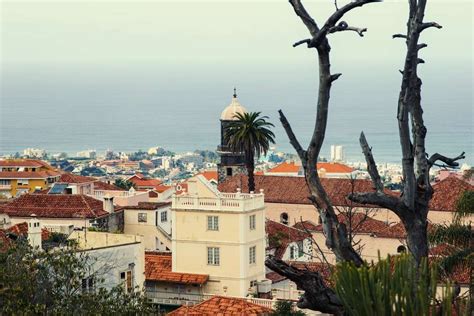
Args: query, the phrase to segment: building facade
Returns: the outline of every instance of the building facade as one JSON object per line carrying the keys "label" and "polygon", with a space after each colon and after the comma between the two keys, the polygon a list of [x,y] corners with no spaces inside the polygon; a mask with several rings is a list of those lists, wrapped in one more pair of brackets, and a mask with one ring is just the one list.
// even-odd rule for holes
{"label": "building facade", "polygon": [[209,275],[209,279],[202,290],[206,293],[234,296],[246,296],[257,283],[265,278],[265,224],[264,197],[263,193],[255,194],[231,193],[220,193],[202,175],[188,180],[188,191],[183,194],[174,196],[172,203],[172,271],[183,273],[199,273]]}

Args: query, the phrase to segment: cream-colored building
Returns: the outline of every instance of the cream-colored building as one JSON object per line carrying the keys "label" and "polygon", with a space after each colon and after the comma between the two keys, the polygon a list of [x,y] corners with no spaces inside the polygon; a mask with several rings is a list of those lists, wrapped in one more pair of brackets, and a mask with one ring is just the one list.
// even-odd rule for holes
{"label": "cream-colored building", "polygon": [[139,235],[143,237],[145,250],[171,251],[171,216],[170,207],[171,203],[164,202],[162,203],[155,203],[149,202],[147,203],[140,203],[136,206],[132,206],[124,207],[124,233],[127,234]]}
{"label": "cream-colored building", "polygon": [[233,296],[247,296],[250,288],[255,286],[257,282],[265,279],[265,225],[264,196],[262,192],[257,194],[231,193],[221,193],[201,175],[188,180],[188,190],[184,194],[172,196],[172,272],[208,274],[209,278],[203,289],[205,293],[217,294]]}

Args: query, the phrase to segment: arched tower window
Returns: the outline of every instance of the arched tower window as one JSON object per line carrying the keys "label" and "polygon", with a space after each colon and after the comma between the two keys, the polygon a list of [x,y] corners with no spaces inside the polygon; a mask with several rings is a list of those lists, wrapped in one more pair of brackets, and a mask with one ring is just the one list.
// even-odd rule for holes
{"label": "arched tower window", "polygon": [[406,247],[403,245],[401,245],[397,247],[397,253],[405,253],[406,251]]}
{"label": "arched tower window", "polygon": [[288,214],[286,212],[282,212],[284,213],[281,213],[280,218],[280,222],[283,224],[288,225]]}

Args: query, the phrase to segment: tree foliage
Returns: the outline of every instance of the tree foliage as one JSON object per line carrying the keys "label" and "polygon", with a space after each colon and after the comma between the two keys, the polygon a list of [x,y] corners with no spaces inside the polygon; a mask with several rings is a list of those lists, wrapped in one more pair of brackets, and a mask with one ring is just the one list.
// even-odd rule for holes
{"label": "tree foliage", "polygon": [[[145,314],[151,312],[150,308],[147,304],[145,299],[141,293],[125,293],[121,285],[109,289],[101,286],[104,281],[99,274],[91,268],[94,261],[83,252],[79,252],[73,247],[66,247],[56,248],[50,251],[43,251],[33,250],[24,239],[20,238],[16,241],[4,252],[0,254],[0,298],[1,314],[55,314],[66,315],[74,311],[79,314]],[[94,291],[85,290],[83,281],[93,279]]]}
{"label": "tree foliage", "polygon": [[418,266],[411,255],[406,254],[381,260],[372,266],[364,265],[357,268],[353,262],[343,262],[336,267],[335,274],[335,289],[344,306],[345,312],[349,315],[373,316],[386,315],[433,315],[437,312],[443,315],[451,315],[452,295],[452,287],[448,284],[444,287],[441,299],[436,297],[436,290],[438,283],[437,270],[429,265],[425,257]]}
{"label": "tree foliage", "polygon": [[302,316],[306,315],[303,311],[294,310],[294,306],[293,302],[289,301],[280,300],[275,303],[275,308],[274,306],[275,311],[270,315],[275,316]]}
{"label": "tree foliage", "polygon": [[133,187],[135,187],[135,186],[131,181],[119,178],[115,180],[114,185],[118,187],[123,189],[128,190]]}
{"label": "tree foliage", "polygon": [[237,113],[235,116],[235,120],[229,123],[225,130],[224,137],[228,145],[233,152],[239,152],[244,153],[247,171],[248,173],[249,191],[255,191],[254,176],[253,174],[254,170],[255,158],[259,158],[262,154],[266,155],[270,147],[270,143],[275,143],[274,139],[275,137],[274,133],[269,129],[275,125],[267,121],[268,117],[266,116],[260,116],[261,112],[242,113]]}

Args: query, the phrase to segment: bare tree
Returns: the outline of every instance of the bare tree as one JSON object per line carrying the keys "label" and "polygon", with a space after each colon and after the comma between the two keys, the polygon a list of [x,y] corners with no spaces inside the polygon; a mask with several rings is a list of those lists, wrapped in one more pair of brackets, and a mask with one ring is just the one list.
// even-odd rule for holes
{"label": "bare tree", "polygon": [[[407,231],[407,244],[417,263],[428,254],[427,227],[428,204],[433,192],[429,182],[429,169],[439,161],[453,167],[458,165],[457,160],[464,158],[464,153],[454,158],[449,158],[439,154],[435,154],[428,158],[425,148],[426,127],[424,127],[421,104],[421,81],[417,74],[418,64],[425,62],[418,57],[418,51],[428,45],[418,43],[420,35],[423,31],[431,27],[442,28],[435,22],[423,22],[426,0],[409,0],[409,16],[406,34],[397,34],[392,37],[406,39],[407,50],[398,106],[399,137],[402,149],[403,183],[403,191],[400,197],[390,195],[385,192],[370,148],[363,133],[361,133],[360,143],[367,162],[367,168],[375,188],[375,192],[353,193],[349,195],[349,199],[357,203],[374,205],[391,210],[398,215]],[[330,74],[330,46],[327,38],[329,34],[341,31],[355,31],[362,37],[366,28],[351,27],[344,21],[339,22],[345,14],[353,9],[379,0],[355,0],[339,8],[336,3],[336,10],[320,28],[303,6],[300,0],[289,0],[296,14],[306,26],[311,36],[294,44],[296,46],[306,43],[309,48],[316,48],[319,64],[319,82],[316,123],[311,140],[305,151],[300,144],[283,112],[279,111],[280,119],[292,145],[301,159],[310,196],[308,197],[320,214],[326,239],[326,246],[333,251],[338,260],[351,261],[358,265],[363,265],[363,260],[353,248],[348,238],[347,229],[344,223],[339,223],[333,206],[320,182],[316,167],[317,159],[325,137],[331,85],[342,74]],[[321,276],[317,273],[296,269],[275,258],[268,258],[265,263],[270,269],[289,278],[306,291],[297,305],[301,308],[307,308],[339,315],[343,313],[342,303],[332,290],[324,286]]]}

